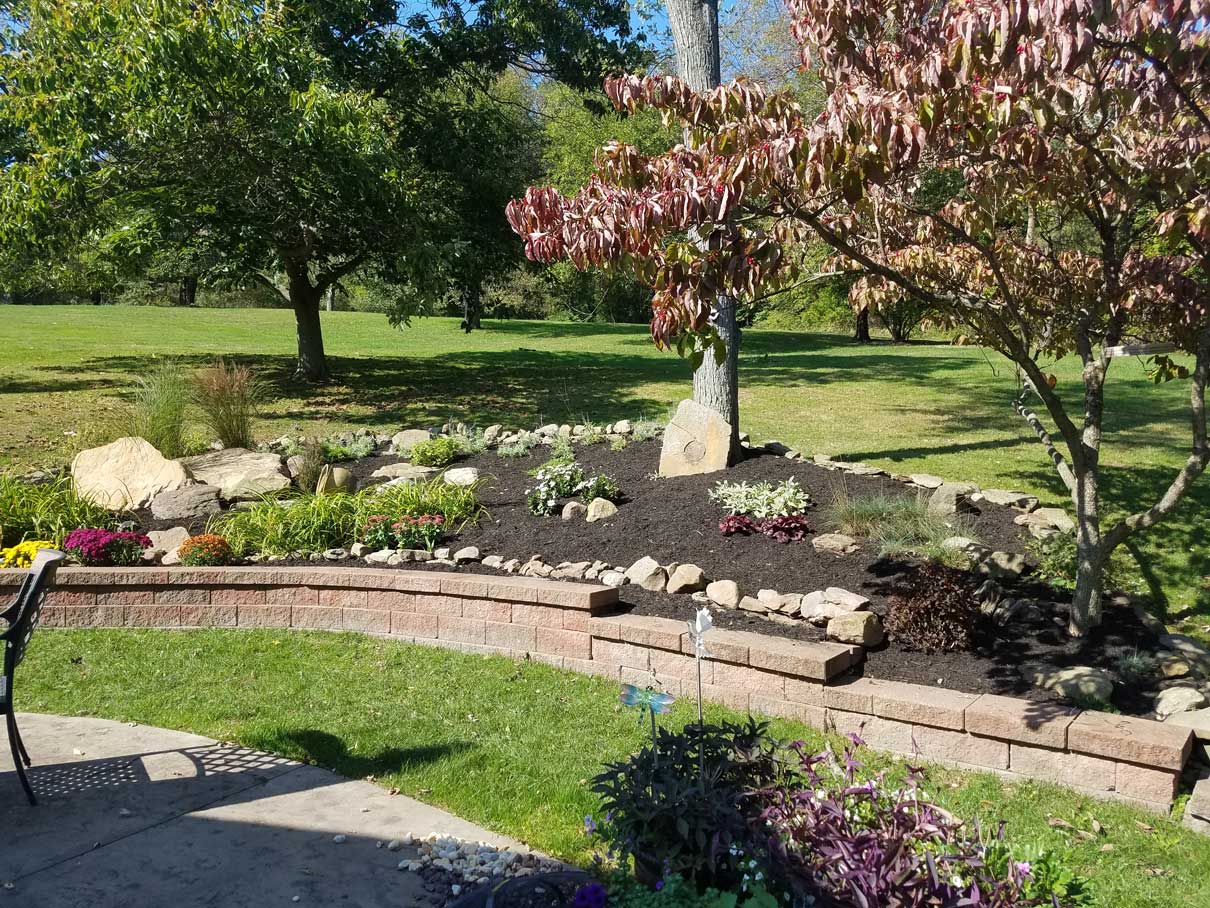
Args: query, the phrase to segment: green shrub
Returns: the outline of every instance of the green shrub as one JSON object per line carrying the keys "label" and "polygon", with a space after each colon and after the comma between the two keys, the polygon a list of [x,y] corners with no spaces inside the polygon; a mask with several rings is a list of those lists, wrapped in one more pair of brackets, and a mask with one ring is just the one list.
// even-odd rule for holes
{"label": "green shrub", "polygon": [[478,455],[486,451],[488,446],[483,429],[471,429],[455,432],[450,436],[458,445],[461,453],[468,456]]}
{"label": "green shrub", "polygon": [[359,437],[345,443],[325,439],[321,444],[325,459],[327,463],[339,463],[357,460],[367,457],[374,453],[375,447],[373,440],[365,437]]}
{"label": "green shrub", "polygon": [[597,498],[602,498],[612,502],[617,502],[621,497],[621,492],[618,483],[610,477],[605,475],[597,475],[584,480],[578,484],[577,490],[583,501],[590,502]]}
{"label": "green shrub", "polygon": [[83,527],[114,529],[117,524],[117,517],[105,508],[90,502],[75,493],[70,477],[64,477],[47,483],[30,484],[13,477],[0,475],[0,528],[3,545],[12,546],[26,539],[50,540],[59,545],[70,531]]}
{"label": "green shrub", "polygon": [[630,443],[630,439],[628,436],[618,435],[611,438],[610,443],[610,449],[614,451],[621,451],[628,447]]}
{"label": "green shrub", "polygon": [[[1074,590],[1076,583],[1077,561],[1077,545],[1074,533],[1059,533],[1048,538],[1031,540],[1027,550],[1037,562],[1036,575],[1045,582],[1058,589]],[[1142,579],[1129,557],[1127,550],[1118,547],[1111,555],[1105,568],[1104,583],[1105,589],[1134,593],[1142,592],[1145,587]]]}
{"label": "green shrub", "polygon": [[719,481],[709,493],[710,498],[721,505],[732,515],[742,514],[760,518],[800,515],[809,508],[811,501],[809,494],[799,486],[793,477],[775,486],[767,481],[750,485],[745,482],[734,483]]}
{"label": "green shrub", "polygon": [[518,435],[517,439],[505,445],[501,445],[496,449],[499,456],[511,459],[527,457],[538,443],[537,435],[527,432],[523,432]]}
{"label": "green shrub", "polygon": [[225,536],[238,556],[257,553],[283,555],[298,551],[318,551],[351,545],[372,517],[383,517],[393,522],[406,517],[441,514],[447,526],[476,520],[483,510],[476,493],[477,486],[465,487],[451,485],[438,478],[430,481],[367,488],[351,495],[316,495],[308,493],[285,499],[262,499],[246,509],[225,512],[212,518],[207,530]]}
{"label": "green shrub", "polygon": [[574,495],[579,489],[584,479],[582,469],[573,462],[549,462],[533,472],[536,482],[533,488],[526,491],[526,500],[531,513],[541,516],[551,515],[555,512],[559,500]]}
{"label": "green shrub", "polygon": [[1115,669],[1121,683],[1130,686],[1137,686],[1141,684],[1148,683],[1154,679],[1157,666],[1156,659],[1149,653],[1141,652],[1136,649],[1132,652],[1120,654],[1115,661]]}
{"label": "green shrub", "polygon": [[265,387],[247,366],[229,365],[220,359],[214,366],[197,371],[194,379],[193,396],[208,430],[227,447],[250,448],[254,446],[252,421],[265,395]]}
{"label": "green shrub", "polygon": [[633,437],[636,442],[642,442],[658,438],[662,435],[664,428],[664,423],[659,421],[643,419],[634,423],[633,430]]}
{"label": "green shrub", "polygon": [[451,464],[463,450],[459,441],[449,436],[441,436],[414,445],[408,450],[407,459],[413,464],[423,466],[443,467]]}
{"label": "green shrub", "polygon": [[148,373],[139,377],[134,394],[130,429],[124,434],[142,437],[168,458],[182,457],[188,452],[185,438],[186,412],[190,397],[189,381],[185,372],[174,362],[162,362]]}
{"label": "green shrub", "polygon": [[578,438],[580,444],[584,446],[593,446],[599,444],[604,443],[606,439],[606,435],[595,428],[591,428]]}
{"label": "green shrub", "polygon": [[958,518],[939,515],[931,512],[926,499],[921,496],[901,495],[880,493],[862,497],[851,497],[843,487],[836,495],[825,516],[827,523],[834,529],[849,535],[865,537],[878,544],[881,556],[912,554],[955,567],[969,567],[969,557],[961,551],[945,548],[942,543],[947,539],[960,535],[978,541],[969,525]]}
{"label": "green shrub", "polygon": [[554,438],[550,448],[550,458],[547,464],[560,463],[569,463],[574,461],[575,455],[573,443],[570,437],[559,435]]}

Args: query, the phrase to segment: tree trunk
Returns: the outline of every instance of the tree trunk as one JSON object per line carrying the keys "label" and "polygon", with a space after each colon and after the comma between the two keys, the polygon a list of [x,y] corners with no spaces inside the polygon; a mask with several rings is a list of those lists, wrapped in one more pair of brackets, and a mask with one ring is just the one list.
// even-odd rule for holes
{"label": "tree trunk", "polygon": [[189,307],[195,306],[198,281],[196,276],[187,276],[181,280],[178,290],[178,306]]}
{"label": "tree trunk", "polygon": [[693,373],[693,400],[718,412],[731,425],[731,443],[729,448],[728,463],[733,464],[739,460],[742,450],[739,439],[738,360],[741,336],[736,317],[736,304],[733,298],[720,295],[714,304],[713,322],[725,346],[725,353],[722,363],[718,361],[713,349],[707,350],[699,367]]}
{"label": "tree trunk", "polygon": [[855,334],[855,340],[859,343],[867,344],[871,343],[871,339],[869,323],[869,311],[868,307],[863,307],[857,314]]}
{"label": "tree trunk", "polygon": [[296,317],[298,354],[295,379],[315,383],[327,382],[330,377],[324,349],[320,316],[320,305],[323,292],[312,285],[305,265],[286,264],[290,301]]}
{"label": "tree trunk", "polygon": [[1077,480],[1076,506],[1077,528],[1076,538],[1077,556],[1076,584],[1069,619],[1068,634],[1073,637],[1082,637],[1093,627],[1099,625],[1101,620],[1105,562],[1108,558],[1101,539],[1097,488],[1095,474],[1079,476]]}
{"label": "tree trunk", "polygon": [[[676,53],[677,68],[681,79],[695,91],[702,94],[721,84],[721,58],[719,44],[718,0],[665,0]],[[712,320],[726,348],[724,361],[720,363],[709,351],[693,375],[694,400],[719,412],[731,426],[732,436],[728,460],[731,464],[738,460],[742,452],[739,440],[738,363],[741,335],[736,316],[736,300],[720,296],[712,304]]]}

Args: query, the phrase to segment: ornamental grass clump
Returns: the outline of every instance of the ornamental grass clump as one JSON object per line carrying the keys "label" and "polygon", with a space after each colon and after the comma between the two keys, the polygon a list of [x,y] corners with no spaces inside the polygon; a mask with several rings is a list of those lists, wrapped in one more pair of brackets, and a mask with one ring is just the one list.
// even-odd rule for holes
{"label": "ornamental grass clump", "polygon": [[212,566],[223,566],[231,563],[234,557],[232,549],[228,541],[220,535],[207,533],[189,537],[178,547],[178,556],[181,564],[189,567]]}
{"label": "ornamental grass clump", "polygon": [[745,515],[757,518],[784,517],[801,515],[811,506],[810,495],[799,486],[793,477],[776,485],[766,482],[751,484],[744,482],[735,483],[719,481],[709,493],[710,498],[726,509],[730,515]]}
{"label": "ornamental grass clump", "polygon": [[12,546],[26,539],[47,539],[60,544],[68,532],[81,527],[94,527],[112,529],[117,523],[117,517],[105,508],[77,495],[69,476],[49,482],[34,484],[0,474],[0,528],[2,532],[2,544]]}
{"label": "ornamental grass clump", "polygon": [[252,448],[254,444],[252,422],[259,406],[266,396],[265,386],[250,368],[240,365],[230,365],[220,358],[213,366],[198,371],[194,376],[193,397],[207,429],[226,447]]}
{"label": "ornamental grass clump", "polygon": [[144,534],[133,532],[122,532],[99,528],[81,528],[68,533],[64,541],[64,550],[82,564],[90,566],[130,566],[140,562],[144,550],[151,547],[151,540]]}
{"label": "ornamental grass clump", "polygon": [[846,488],[840,487],[827,511],[826,520],[831,527],[844,534],[868,538],[877,545],[881,556],[915,555],[958,568],[969,567],[969,557],[961,550],[946,548],[943,543],[953,536],[963,536],[977,543],[978,539],[970,524],[957,517],[938,514],[929,510],[927,500],[921,496],[881,493],[857,497],[851,496]]}
{"label": "ornamental grass clump", "polygon": [[188,377],[178,364],[167,360],[138,378],[133,398],[132,424],[124,434],[142,437],[150,443],[166,458],[178,458],[188,453],[185,438],[186,412],[190,399],[190,389]]}

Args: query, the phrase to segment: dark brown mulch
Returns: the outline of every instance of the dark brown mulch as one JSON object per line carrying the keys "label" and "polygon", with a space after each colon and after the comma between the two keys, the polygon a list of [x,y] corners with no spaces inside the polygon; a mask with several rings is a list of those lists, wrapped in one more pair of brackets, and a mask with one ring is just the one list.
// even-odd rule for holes
{"label": "dark brown mulch", "polygon": [[[536,448],[529,457],[510,460],[488,452],[458,464],[478,467],[485,482],[480,496],[489,514],[476,525],[465,527],[451,542],[452,546],[476,545],[483,553],[524,560],[538,553],[549,563],[599,560],[626,567],[646,554],[661,563],[690,562],[700,565],[710,577],[734,579],[749,595],[762,588],[801,593],[836,585],[870,597],[874,611],[886,615],[891,597],[915,568],[910,560],[881,557],[870,543],[848,557],[817,553],[808,541],[782,544],[759,535],[722,537],[717,526],[725,512],[707,496],[720,475],[655,479],[660,444],[646,441],[616,452],[605,445],[579,447],[576,456],[588,475],[604,473],[617,480],[625,496],[614,519],[598,523],[531,515],[524,498],[533,481],[528,474],[550,455],[546,448]],[[862,672],[871,677],[941,686],[973,693],[996,693],[1036,699],[1053,697],[1025,680],[1035,669],[1087,665],[1113,670],[1121,655],[1154,647],[1149,633],[1128,607],[1107,605],[1103,625],[1082,640],[1073,640],[1063,631],[1065,595],[1045,587],[1024,585],[1008,594],[1038,600],[1042,613],[1002,628],[990,624],[980,629],[974,653],[920,654],[890,643],[869,652]],[[876,493],[911,495],[916,492],[889,477],[854,476],[768,454],[753,456],[726,472],[727,481],[778,482],[793,476],[817,504],[808,515],[813,533],[828,532],[826,508],[840,492],[856,498]],[[1026,535],[1012,522],[1018,511],[988,505],[966,525],[984,543],[997,550],[1024,551]],[[741,611],[715,610],[716,626],[807,640],[823,639],[822,631],[803,622],[779,623]],[[626,611],[687,620],[697,606],[688,596],[673,596],[625,586],[621,591]],[[1150,704],[1141,691],[1121,684],[1114,704],[1125,712],[1145,712]],[[376,468],[398,459],[379,455],[348,465],[363,483]],[[178,525],[181,521],[153,521],[141,514],[148,528]],[[492,572],[475,564],[458,570]],[[204,520],[189,528],[200,532]]]}

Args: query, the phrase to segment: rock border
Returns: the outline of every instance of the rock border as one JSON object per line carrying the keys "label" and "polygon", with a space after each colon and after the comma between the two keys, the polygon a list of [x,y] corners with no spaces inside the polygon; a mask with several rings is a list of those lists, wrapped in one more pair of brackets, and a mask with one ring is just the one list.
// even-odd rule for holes
{"label": "rock border", "polygon": [[[617,613],[617,588],[536,578],[360,568],[263,566],[218,568],[63,568],[48,597],[42,620],[47,627],[144,627],[148,628],[265,627],[353,631],[467,652],[541,661],[564,669],[662,688],[682,696],[695,696],[697,666],[683,621]],[[863,678],[838,681],[861,656],[860,648],[842,644],[793,641],[745,631],[714,630],[707,639],[713,658],[702,663],[704,697],[737,709],[799,720],[821,729],[859,736],[873,748],[979,771],[992,771],[1009,780],[1042,779],[1163,813],[1169,811],[1194,740],[1191,730],[1153,721],[991,695],[976,695],[927,686]],[[0,569],[0,593],[14,593],[26,572]]]}

